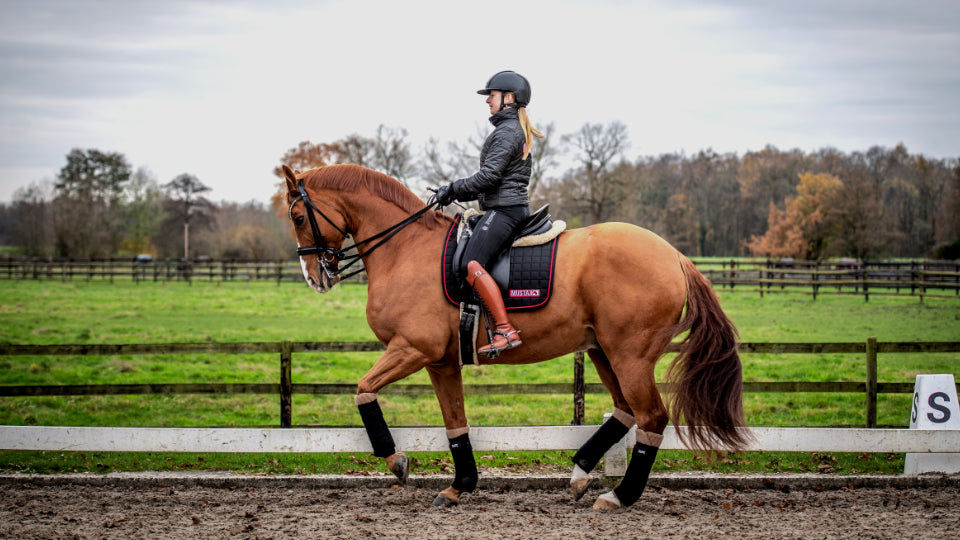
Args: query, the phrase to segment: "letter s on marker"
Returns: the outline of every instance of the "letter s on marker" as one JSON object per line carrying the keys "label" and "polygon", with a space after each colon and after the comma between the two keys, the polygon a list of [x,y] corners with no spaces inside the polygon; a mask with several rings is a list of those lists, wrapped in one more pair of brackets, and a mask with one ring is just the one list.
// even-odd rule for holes
{"label": "letter s on marker", "polygon": [[931,422],[940,424],[948,422],[951,416],[951,412],[947,407],[936,402],[935,400],[939,398],[946,402],[950,401],[949,396],[943,392],[936,392],[931,394],[928,400],[928,405],[932,408],[942,413],[942,416],[937,417],[932,413],[927,413],[927,417]]}

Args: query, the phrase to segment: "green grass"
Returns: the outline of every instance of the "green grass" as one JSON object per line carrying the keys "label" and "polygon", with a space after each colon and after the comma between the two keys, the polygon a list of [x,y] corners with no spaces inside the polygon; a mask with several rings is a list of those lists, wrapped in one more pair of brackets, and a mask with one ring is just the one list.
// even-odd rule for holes
{"label": "green grass", "polygon": [[[0,281],[0,342],[23,344],[289,341],[369,341],[375,339],[364,321],[365,286],[342,285],[321,296],[301,284],[249,283],[131,283]],[[720,299],[746,342],[789,342],[864,341],[872,335],[883,341],[955,341],[960,334],[960,301],[927,298],[922,305],[915,297],[876,297],[867,302],[852,296],[766,295],[719,290]],[[32,397],[0,399],[0,424],[27,425],[155,426],[276,426],[279,422],[279,396],[236,395],[224,396],[173,396]],[[280,371],[277,355],[175,355],[36,357],[0,356],[0,384],[215,383],[276,383]],[[202,468],[291,473],[319,471],[345,472],[370,460],[369,456],[278,456],[93,454],[0,452],[0,471],[121,470]],[[863,425],[865,403],[862,394],[746,394],[744,403],[751,426],[818,426]],[[823,464],[840,471],[895,472],[902,469],[902,456],[771,454],[728,456],[712,461],[679,451],[664,451],[658,460],[658,470],[709,468],[713,470],[820,470]],[[795,355],[744,354],[744,378],[749,381],[863,381],[865,368],[862,356],[841,354]],[[572,395],[466,396],[466,406],[471,425],[564,425],[572,419]],[[293,360],[293,382],[355,383],[374,363],[379,353],[297,353]],[[524,366],[482,366],[465,369],[465,384],[572,382],[572,355],[552,361]],[[960,354],[882,354],[878,362],[880,382],[912,382],[918,373],[960,373]],[[294,396],[293,421],[295,425],[354,426],[361,423],[351,396]],[[443,425],[434,397],[380,396],[389,425]],[[490,457],[492,469],[568,464],[566,453],[512,453]],[[906,426],[910,409],[909,395],[880,394],[877,419],[881,425]],[[587,394],[586,422],[598,424],[611,405],[607,395]],[[422,455],[418,472],[443,471],[445,455]],[[401,383],[429,384],[427,375],[419,372]],[[599,382],[594,370],[587,368],[587,383]],[[660,362],[659,375],[668,362]]]}

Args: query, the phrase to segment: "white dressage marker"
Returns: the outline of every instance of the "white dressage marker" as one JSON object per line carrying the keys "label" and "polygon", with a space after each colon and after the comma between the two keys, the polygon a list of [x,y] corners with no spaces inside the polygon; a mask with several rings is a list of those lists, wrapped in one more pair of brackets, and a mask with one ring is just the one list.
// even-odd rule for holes
{"label": "white dressage marker", "polygon": [[[916,379],[912,410],[909,425],[910,429],[933,430],[960,429],[960,409],[954,376],[950,374],[937,374],[935,375],[918,375]],[[912,475],[931,472],[954,473],[960,472],[960,453],[907,453],[905,459],[904,473]]]}

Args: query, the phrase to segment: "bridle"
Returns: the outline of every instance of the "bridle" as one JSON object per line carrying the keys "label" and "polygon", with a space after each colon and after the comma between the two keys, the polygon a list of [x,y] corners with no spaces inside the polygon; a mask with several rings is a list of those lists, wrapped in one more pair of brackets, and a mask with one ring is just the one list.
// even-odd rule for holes
{"label": "bridle", "polygon": [[[297,252],[298,257],[317,253],[318,261],[327,277],[333,282],[348,278],[364,271],[363,267],[344,275],[346,270],[389,240],[401,230],[418,219],[436,206],[436,202],[432,200],[422,209],[394,225],[360,242],[355,243],[345,249],[334,248],[326,244],[314,214],[318,214],[342,236],[345,238],[351,233],[336,224],[312,202],[304,186],[302,178],[297,181],[298,196],[291,202],[288,211],[288,217],[293,221],[292,213],[294,205],[298,202],[303,201],[314,240],[314,246],[298,247]],[[381,240],[361,254],[359,247],[377,240]],[[348,253],[351,249],[357,253]]]}

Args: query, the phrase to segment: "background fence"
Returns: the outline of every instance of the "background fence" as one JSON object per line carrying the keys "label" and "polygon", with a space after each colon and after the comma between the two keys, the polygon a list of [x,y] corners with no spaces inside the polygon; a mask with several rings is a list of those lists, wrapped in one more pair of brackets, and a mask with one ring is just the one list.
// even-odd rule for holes
{"label": "background fence", "polygon": [[[907,294],[923,296],[943,296],[960,297],[960,261],[818,261],[727,259],[695,259],[695,264],[713,283],[715,287],[758,292],[761,296],[773,292],[802,292],[814,295],[835,293],[862,295],[868,300],[871,295]],[[126,259],[31,259],[9,257],[0,259],[0,279],[15,280],[90,280],[152,282],[181,281],[231,282],[272,281],[279,283],[303,281],[298,259],[264,261],[231,259],[227,260],[199,259],[186,261],[173,259],[141,261]],[[357,279],[364,280],[362,273]]]}
{"label": "background fence", "polygon": [[924,296],[950,296],[957,297],[960,293],[960,261],[862,261],[850,260],[828,261],[797,261],[792,259],[770,260],[711,260],[696,260],[697,268],[708,277],[716,288],[743,289],[759,292],[762,297],[765,293],[789,291],[808,292],[816,299],[817,295],[827,293],[863,295],[866,301],[872,295],[906,294]]}
{"label": "background fence", "polygon": [[[249,343],[193,343],[90,345],[0,345],[0,355],[112,355],[242,353],[271,353],[279,355],[278,382],[253,384],[195,383],[151,384],[29,385],[0,385],[0,396],[58,396],[164,394],[279,394],[279,425],[284,428],[292,426],[292,394],[337,394],[354,395],[356,384],[292,383],[293,354],[308,352],[361,352],[384,350],[380,342],[254,342]],[[877,380],[877,362],[879,353],[960,353],[960,342],[919,342],[897,343],[878,342],[875,337],[862,342],[818,343],[740,343],[740,353],[795,354],[843,353],[864,355],[864,380],[858,381],[820,382],[816,381],[744,382],[744,391],[748,393],[786,393],[793,392],[856,393],[865,395],[864,427],[877,428],[877,396],[883,393],[911,394],[915,382],[881,382]],[[573,401],[572,425],[581,425],[584,421],[584,394],[589,393],[607,393],[602,384],[585,384],[583,355],[575,356],[574,380],[569,383],[465,385],[465,393],[472,395],[530,394],[570,394]],[[386,395],[433,395],[432,386],[425,384],[391,384],[380,392]],[[670,392],[670,385],[659,383],[661,392]]]}

